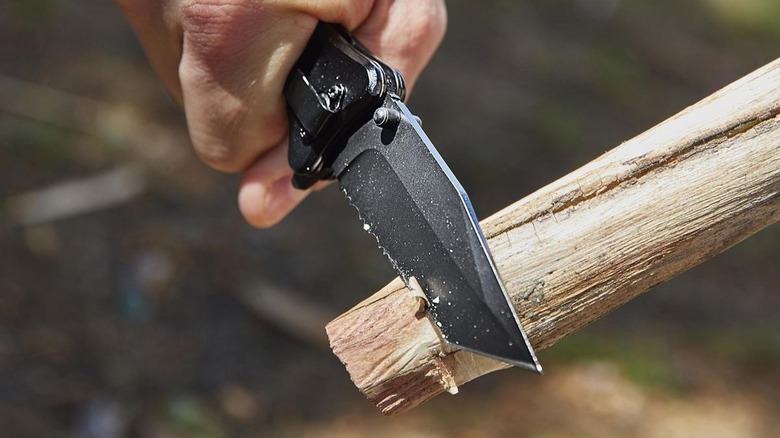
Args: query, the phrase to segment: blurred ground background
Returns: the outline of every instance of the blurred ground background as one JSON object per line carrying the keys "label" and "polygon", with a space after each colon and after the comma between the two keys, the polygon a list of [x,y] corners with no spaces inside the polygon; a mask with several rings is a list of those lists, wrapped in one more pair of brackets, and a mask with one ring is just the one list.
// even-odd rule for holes
{"label": "blurred ground background", "polygon": [[[773,226],[704,265],[656,289],[540,355],[547,374],[543,379],[517,371],[503,371],[466,385],[458,396],[441,396],[406,415],[386,420],[355,390],[341,364],[321,343],[321,324],[385,284],[394,274],[338,191],[331,189],[315,195],[275,230],[253,230],[242,222],[235,203],[237,177],[219,174],[199,163],[190,150],[182,117],[154,77],[132,35],[110,1],[0,0],[0,342],[0,437],[414,436],[418,437],[563,436],[769,436],[780,428],[780,228]],[[618,0],[495,1],[485,2],[449,1],[450,27],[443,46],[417,87],[410,104],[474,200],[481,218],[564,174],[780,55],[780,4],[775,0],[622,1]],[[307,315],[286,311],[286,297]]]}

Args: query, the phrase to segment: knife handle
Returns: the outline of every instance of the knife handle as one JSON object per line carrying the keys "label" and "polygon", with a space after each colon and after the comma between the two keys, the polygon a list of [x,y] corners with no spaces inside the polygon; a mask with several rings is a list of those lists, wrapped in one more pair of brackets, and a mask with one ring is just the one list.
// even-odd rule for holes
{"label": "knife handle", "polygon": [[370,121],[375,110],[381,106],[388,94],[402,100],[405,96],[405,83],[400,72],[382,62],[363,46],[344,28],[338,25],[320,22],[287,79],[284,90],[287,103],[290,128],[288,161],[294,172],[293,185],[300,189],[306,189],[319,180],[333,178],[332,165],[345,146],[348,139],[364,124]]}

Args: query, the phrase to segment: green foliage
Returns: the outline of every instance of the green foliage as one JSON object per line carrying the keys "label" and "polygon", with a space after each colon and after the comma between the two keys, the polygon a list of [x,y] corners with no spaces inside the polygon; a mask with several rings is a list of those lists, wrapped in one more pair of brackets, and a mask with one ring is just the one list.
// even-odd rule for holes
{"label": "green foliage", "polygon": [[780,364],[780,339],[773,330],[769,329],[765,331],[747,333],[741,332],[709,333],[703,343],[710,351],[724,361],[737,362],[751,366],[759,366],[777,368]]}
{"label": "green foliage", "polygon": [[571,103],[561,100],[545,100],[539,102],[531,113],[533,127],[543,141],[554,147],[553,152],[562,157],[570,156],[573,150],[580,146],[580,142],[586,131],[582,112]]}
{"label": "green foliage", "polygon": [[218,438],[224,436],[216,422],[211,416],[210,411],[202,406],[194,399],[190,397],[180,397],[170,402],[167,408],[166,422],[169,427],[185,436],[195,438]]}
{"label": "green foliage", "polygon": [[738,32],[755,35],[765,38],[770,38],[776,41],[780,39],[780,25],[777,20],[780,16],[780,3],[776,0],[700,0],[703,7],[707,10],[725,27]]}
{"label": "green foliage", "polygon": [[9,116],[0,116],[0,157],[3,161],[13,159],[20,160],[34,166],[48,167],[72,163],[72,154],[68,147],[70,138],[69,133],[59,128],[38,122]]}
{"label": "green foliage", "polygon": [[614,99],[625,102],[629,102],[637,98],[644,90],[647,79],[646,67],[642,64],[635,51],[619,42],[605,41],[593,47],[586,61],[586,67],[592,81],[600,90]]}
{"label": "green foliage", "polygon": [[544,354],[544,359],[553,362],[570,363],[590,361],[606,361],[611,362],[618,366],[629,379],[642,386],[676,390],[680,390],[681,382],[676,377],[669,365],[669,349],[664,343],[657,340],[643,338],[639,340],[634,339],[630,342],[626,340],[577,334],[561,341]]}

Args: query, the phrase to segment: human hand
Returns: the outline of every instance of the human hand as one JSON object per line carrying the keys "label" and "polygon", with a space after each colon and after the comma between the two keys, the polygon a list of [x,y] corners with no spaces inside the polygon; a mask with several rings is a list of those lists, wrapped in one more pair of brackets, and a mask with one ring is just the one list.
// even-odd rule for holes
{"label": "human hand", "polygon": [[445,0],[116,0],[126,19],[137,34],[153,67],[174,98],[184,109],[192,142],[197,153],[204,162],[221,171],[243,173],[238,196],[240,210],[247,221],[256,227],[270,227],[285,217],[310,192],[294,189],[290,181],[292,172],[287,163],[288,125],[283,89],[288,73],[302,52],[318,21],[342,24],[375,55],[403,73],[409,91],[442,39],[446,25]]}

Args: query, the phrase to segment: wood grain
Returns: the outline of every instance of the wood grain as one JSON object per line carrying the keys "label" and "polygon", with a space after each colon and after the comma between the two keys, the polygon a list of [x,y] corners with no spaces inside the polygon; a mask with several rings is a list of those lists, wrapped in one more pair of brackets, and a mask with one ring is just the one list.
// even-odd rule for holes
{"label": "wood grain", "polygon": [[[504,209],[481,222],[495,262],[531,342],[538,351],[549,346],[660,283],[708,259],[780,219],[780,60],[776,60],[573,172]],[[424,311],[424,303],[397,279],[326,326],[332,349],[345,365],[356,386],[387,415],[403,412],[444,391],[457,392],[458,385],[506,366],[464,351],[452,351],[442,342]]]}

